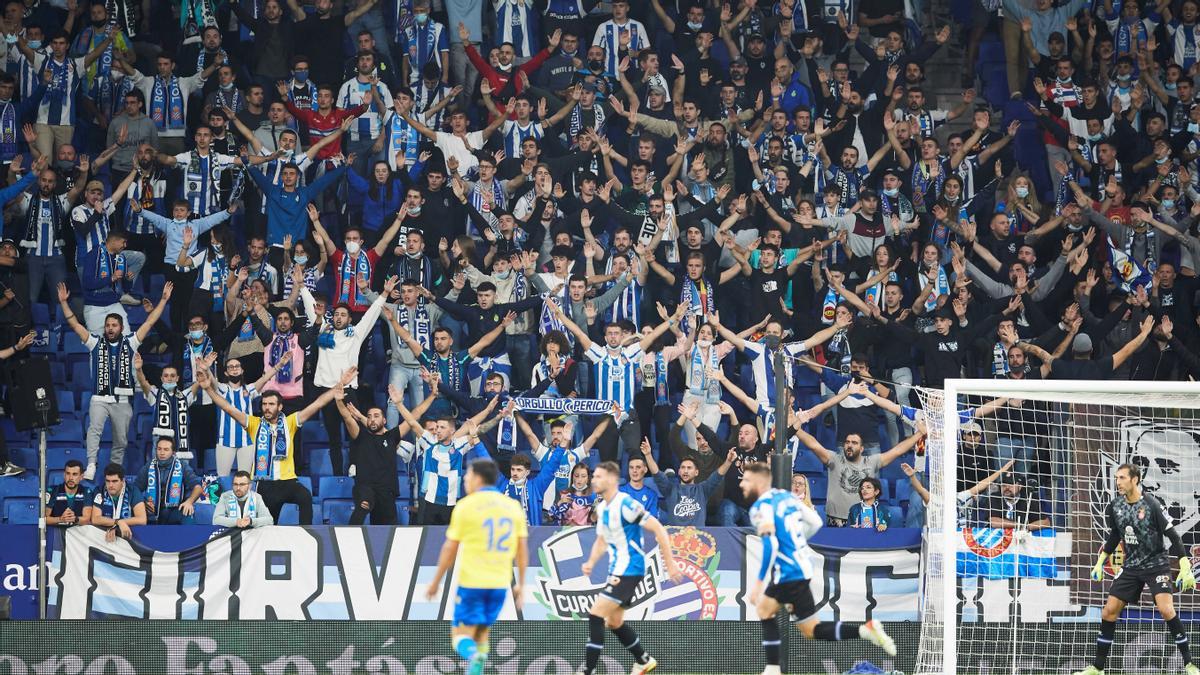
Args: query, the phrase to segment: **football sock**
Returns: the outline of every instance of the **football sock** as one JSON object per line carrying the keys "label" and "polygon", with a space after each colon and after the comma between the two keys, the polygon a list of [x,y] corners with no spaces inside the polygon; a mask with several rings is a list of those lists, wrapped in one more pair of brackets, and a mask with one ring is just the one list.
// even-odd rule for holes
{"label": "football sock", "polygon": [[1099,634],[1096,640],[1096,653],[1094,661],[1094,665],[1098,670],[1103,670],[1113,643],[1113,638],[1115,634],[1116,621],[1102,621]]}
{"label": "football sock", "polygon": [[1168,629],[1183,659],[1184,664],[1191,663],[1190,651],[1188,638],[1180,619],[1177,615],[1167,622]]}
{"label": "football sock", "polygon": [[589,614],[589,640],[586,647],[585,673],[590,675],[594,672],[597,665],[604,646],[604,635],[605,627],[603,618]]}
{"label": "football sock", "polygon": [[453,641],[455,652],[462,658],[469,661],[474,657],[478,650],[476,643],[471,637],[463,635],[455,637]]}
{"label": "football sock", "polygon": [[861,624],[838,622],[821,622],[814,629],[814,639],[826,641],[841,641],[856,636],[861,637],[860,632]]}
{"label": "football sock", "polygon": [[762,645],[764,649],[766,660],[766,665],[771,666],[776,666],[780,665],[781,655],[781,639],[779,627],[775,618],[760,620],[762,631]]}
{"label": "football sock", "polygon": [[640,638],[634,629],[627,624],[622,624],[620,627],[613,630],[623,646],[632,654],[638,664],[643,664],[647,662],[647,658],[644,650],[640,644]]}

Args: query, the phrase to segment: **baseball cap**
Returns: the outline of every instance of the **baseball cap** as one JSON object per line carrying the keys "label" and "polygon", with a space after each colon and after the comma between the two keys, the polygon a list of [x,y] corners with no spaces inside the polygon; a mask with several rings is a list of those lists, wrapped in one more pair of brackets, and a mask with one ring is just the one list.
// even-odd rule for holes
{"label": "baseball cap", "polygon": [[943,306],[936,311],[933,315],[935,319],[946,319],[952,321],[956,321],[957,317],[952,308],[948,306]]}
{"label": "baseball cap", "polygon": [[731,61],[730,65],[748,66],[747,60],[743,57],[739,56]]}
{"label": "baseball cap", "polygon": [[872,189],[867,189],[860,191],[858,198],[860,202],[865,199],[869,199],[878,200],[878,195],[876,191]]}
{"label": "baseball cap", "polygon": [[653,85],[648,88],[648,93],[664,96],[667,94],[666,90],[662,87],[657,85]]}
{"label": "baseball cap", "polygon": [[104,191],[104,186],[102,182],[98,180],[91,180],[86,183],[84,192],[89,192],[95,190],[102,192]]}
{"label": "baseball cap", "polygon": [[983,428],[976,422],[972,421],[960,425],[960,432],[964,434],[969,433],[983,434]]}
{"label": "baseball cap", "polygon": [[748,40],[765,40],[764,36],[760,32],[755,32],[748,35]]}

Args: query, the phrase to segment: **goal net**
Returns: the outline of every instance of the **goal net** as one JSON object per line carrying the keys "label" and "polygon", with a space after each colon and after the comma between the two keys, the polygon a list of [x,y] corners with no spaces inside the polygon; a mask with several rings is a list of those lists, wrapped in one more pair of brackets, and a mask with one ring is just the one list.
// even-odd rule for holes
{"label": "goal net", "polygon": [[[1141,468],[1143,489],[1161,500],[1193,559],[1200,555],[1200,439],[1200,386],[1189,383],[1079,381],[951,380],[943,390],[919,390],[928,435],[926,446],[929,501],[922,559],[922,625],[917,674],[969,673],[977,675],[1070,673],[1090,665],[1106,595],[1124,559],[1120,546],[1106,564],[1104,580],[1094,583],[1089,576],[1107,533],[1103,512],[1117,495],[1113,474],[1123,462]],[[1128,605],[1119,622],[1105,673],[1183,673],[1182,659],[1145,590],[1138,602]],[[1200,592],[1174,593],[1175,608],[1189,629],[1200,616]],[[1014,465],[984,489],[975,488],[1011,460]]]}

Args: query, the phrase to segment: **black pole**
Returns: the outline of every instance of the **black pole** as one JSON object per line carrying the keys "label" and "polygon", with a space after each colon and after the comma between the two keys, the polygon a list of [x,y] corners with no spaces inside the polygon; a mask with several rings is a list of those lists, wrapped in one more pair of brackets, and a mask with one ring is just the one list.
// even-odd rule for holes
{"label": "black pole", "polygon": [[774,360],[775,390],[775,426],[774,453],[771,461],[773,484],[777,489],[790,490],[792,470],[792,457],[785,450],[785,446],[790,408],[790,391],[787,385],[787,370],[790,366],[783,349],[778,349],[773,356]]}

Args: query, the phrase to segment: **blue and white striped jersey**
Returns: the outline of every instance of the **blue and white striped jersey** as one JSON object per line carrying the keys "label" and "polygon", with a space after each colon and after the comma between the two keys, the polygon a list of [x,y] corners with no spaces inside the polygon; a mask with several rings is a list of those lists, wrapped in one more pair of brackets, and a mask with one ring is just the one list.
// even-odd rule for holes
{"label": "blue and white striped jersey", "polygon": [[[555,501],[557,495],[562,491],[570,488],[570,477],[574,467],[577,463],[586,461],[589,455],[589,449],[579,446],[573,449],[564,449],[567,454],[555,473],[555,479],[547,488],[543,497],[543,504],[552,505]],[[541,443],[534,451],[535,459],[543,463],[547,461],[557,447],[553,448]]]}
{"label": "blue and white striped jersey", "polygon": [[614,401],[620,404],[624,411],[633,411],[633,399],[641,384],[636,377],[636,369],[641,363],[643,351],[638,343],[615,349],[609,348],[603,343],[593,343],[585,355],[595,366],[595,388],[597,398]]}
{"label": "blue and white striped jersey", "polygon": [[60,210],[63,215],[63,221],[57,234],[62,235],[69,226],[65,219],[71,204],[65,194],[49,198],[41,198],[40,193],[35,197],[31,192],[23,192],[20,198],[20,211],[26,215],[32,207],[37,210],[37,225],[34,232],[36,238],[32,240],[22,239],[21,246],[33,255],[47,257],[61,255],[64,241],[56,238],[52,200],[58,200]]}
{"label": "blue and white striped jersey", "polygon": [[[217,413],[218,433],[217,444],[227,447],[236,448],[252,445],[252,440],[247,431],[231,416],[224,411],[219,409]],[[259,397],[260,393],[251,385],[236,387],[226,383],[218,383],[216,388],[219,395],[228,402],[236,409],[248,415],[253,414],[252,407],[253,401]]]}
{"label": "blue and white striped jersey", "polygon": [[611,501],[599,499],[595,502],[596,524],[597,535],[605,540],[609,556],[608,576],[642,576],[645,572],[645,556],[642,544],[642,522],[648,515],[642,505],[627,493],[618,491]]}
{"label": "blue and white striped jersey", "polygon": [[504,143],[504,149],[507,157],[521,157],[521,145],[526,139],[531,138],[539,141],[543,138],[545,131],[541,122],[530,122],[523,127],[517,120],[506,120],[501,128],[501,132]]}
{"label": "blue and white striped jersey", "polygon": [[[378,95],[382,97],[383,106],[378,106],[378,99],[373,102],[364,113],[357,118],[349,133],[349,140],[353,142],[365,139],[373,139],[379,136],[382,126],[382,119],[378,111],[380,107],[386,106],[386,102],[392,101],[392,95],[387,86],[382,82],[377,82]],[[340,88],[337,100],[339,107],[346,109],[355,108],[363,103],[363,95],[370,87],[370,82],[361,82],[355,77],[346,81]]]}
{"label": "blue and white striped jersey", "polygon": [[[764,344],[747,340],[744,351],[751,359],[751,365],[755,388],[754,394],[755,400],[764,403],[768,403],[773,399],[775,392],[774,354]],[[803,341],[799,341],[782,345],[786,355],[792,357],[798,356],[807,351],[807,347]],[[789,386],[793,384],[790,366],[786,374]]]}
{"label": "blue and white striped jersey", "polygon": [[815,510],[795,498],[790,492],[778,489],[772,489],[759,497],[749,511],[752,524],[761,537],[763,545],[762,558],[758,579],[765,580],[770,575],[773,584],[812,579],[813,567],[808,557],[813,554],[806,541],[823,526],[820,517]]}
{"label": "blue and white striped jersey", "polygon": [[40,102],[36,122],[41,124],[69,126],[74,124],[76,115],[77,99],[83,75],[86,70],[85,59],[81,57],[75,58],[67,58],[61,62],[54,59],[52,55],[35,55],[34,71],[35,83],[41,81],[42,73],[48,70],[51,74],[51,81]]}
{"label": "blue and white striped jersey", "polygon": [[[104,245],[110,230],[110,218],[117,210],[112,198],[103,200],[100,211],[85,203],[77,206],[72,209],[70,217],[76,238],[76,257],[79,262],[95,249]],[[90,226],[86,224],[95,217],[94,221]]]}
{"label": "blue and white striped jersey", "polygon": [[454,506],[461,495],[464,459],[470,447],[468,439],[464,437],[454,438],[447,444],[440,443],[432,433],[426,431],[420,437],[418,446],[423,458],[421,482],[422,498],[427,502],[447,506]]}

